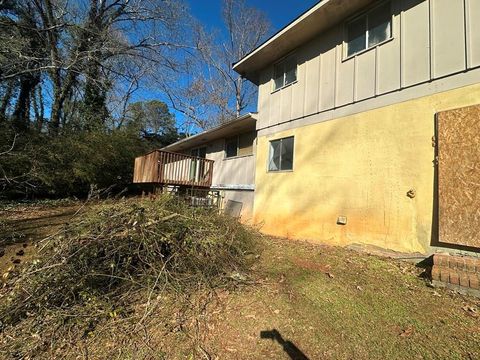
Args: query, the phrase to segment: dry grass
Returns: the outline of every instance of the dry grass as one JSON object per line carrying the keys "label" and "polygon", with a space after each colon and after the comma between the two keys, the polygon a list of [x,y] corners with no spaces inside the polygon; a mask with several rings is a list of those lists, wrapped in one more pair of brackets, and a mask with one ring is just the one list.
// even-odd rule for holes
{"label": "dry grass", "polygon": [[[431,288],[423,277],[424,270],[412,264],[351,251],[342,248],[314,245],[301,242],[273,239],[266,239],[267,245],[256,268],[258,286],[249,288],[241,293],[230,294],[225,300],[221,311],[209,319],[210,326],[215,328],[210,337],[209,350],[223,359],[277,359],[288,358],[289,345],[293,345],[311,359],[480,359],[480,303],[478,299],[463,296],[447,290]],[[287,344],[277,337],[274,341],[260,335],[267,330],[271,335],[274,328]]]}
{"label": "dry grass", "polygon": [[[303,359],[480,359],[480,301],[446,290],[431,288],[421,275],[424,270],[412,264],[355,252],[345,249],[263,237],[253,254],[246,254],[253,248],[241,246],[237,256],[229,257],[227,270],[219,271],[219,265],[211,267],[203,256],[197,258],[199,266],[181,262],[169,269],[171,279],[153,286],[160,271],[137,265],[134,272],[123,267],[122,277],[130,277],[128,281],[102,283],[102,288],[112,286],[107,294],[99,294],[90,284],[75,284],[74,289],[86,291],[95,301],[62,293],[68,304],[52,302],[49,308],[27,310],[20,306],[20,322],[15,325],[7,323],[0,335],[0,352],[7,358],[15,358],[120,359]],[[160,234],[176,234],[179,224],[190,230],[201,221],[200,230],[191,230],[189,241],[202,243],[201,248],[221,253],[212,243],[219,239],[228,243],[229,236],[239,231],[241,242],[253,240],[259,235],[221,218],[212,218],[211,214],[173,208],[167,211],[160,201],[142,213],[154,213],[159,225],[142,222],[141,231],[137,223],[142,205],[120,205],[122,210],[129,209],[128,216],[110,204],[97,204],[88,216],[81,215],[78,220],[81,231],[73,230],[76,245],[87,239],[101,239],[106,248],[116,249],[115,243],[104,243],[102,228],[115,238],[127,230],[130,235],[150,237],[152,225]],[[159,221],[177,213],[190,214],[185,217],[174,216],[166,221]],[[61,283],[53,281],[53,288],[58,289]],[[128,244],[122,246],[138,245],[138,239]],[[43,263],[40,268],[48,266],[42,256]],[[119,218],[131,220],[122,223]],[[137,287],[133,281],[143,284]]]}
{"label": "dry grass", "polygon": [[[66,345],[64,341],[74,342],[90,336],[97,327],[107,323],[118,328],[114,320],[118,319],[135,329],[142,328],[148,321],[165,294],[174,294],[181,298],[200,290],[207,291],[228,285],[235,280],[244,279],[240,274],[247,268],[246,254],[254,249],[254,235],[232,219],[216,214],[213,210],[189,208],[177,199],[166,196],[155,201],[123,201],[99,204],[77,214],[61,231],[38,242],[37,258],[19,274],[8,281],[0,307],[0,317],[3,333],[7,335],[1,353],[21,357],[38,357],[45,353],[46,349],[56,350]],[[145,308],[137,311],[140,304]]]}

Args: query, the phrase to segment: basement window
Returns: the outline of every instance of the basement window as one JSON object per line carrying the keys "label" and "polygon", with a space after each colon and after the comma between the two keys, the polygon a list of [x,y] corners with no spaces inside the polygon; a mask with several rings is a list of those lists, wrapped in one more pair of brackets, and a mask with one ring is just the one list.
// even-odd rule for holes
{"label": "basement window", "polygon": [[270,150],[269,159],[268,170],[272,172],[279,171],[286,171],[293,170],[293,164],[294,142],[294,137],[289,137],[271,141],[270,142]]}
{"label": "basement window", "polygon": [[252,155],[253,153],[253,145],[255,138],[255,132],[249,132],[229,138],[225,139],[225,158],[229,158],[234,157]]}
{"label": "basement window", "polygon": [[295,82],[297,79],[297,61],[295,57],[291,56],[278,63],[274,65],[274,91],[275,91]]}
{"label": "basement window", "polygon": [[346,55],[349,57],[368,49],[376,46],[392,37],[392,20],[391,1],[387,1],[364,14],[354,19],[346,24],[346,44],[347,48]]}

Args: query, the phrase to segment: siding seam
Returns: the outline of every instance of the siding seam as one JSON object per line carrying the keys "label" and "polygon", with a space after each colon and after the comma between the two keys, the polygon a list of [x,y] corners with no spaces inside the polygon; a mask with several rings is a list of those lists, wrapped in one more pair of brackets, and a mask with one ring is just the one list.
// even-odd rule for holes
{"label": "siding seam", "polygon": [[[260,131],[273,128],[277,126],[284,125],[288,123],[304,119],[321,114],[331,112],[336,110],[341,109],[370,100],[383,97],[398,92],[402,92],[397,89],[385,93],[379,96],[375,96],[364,99],[353,104],[349,103],[339,106],[320,111],[300,117],[283,121],[276,124],[261,128],[257,128],[257,132]],[[339,117],[349,116],[354,114],[372,110],[374,109],[392,105],[394,104],[412,100],[426,96],[430,96],[439,93],[456,89],[461,87],[470,86],[477,84],[479,82],[473,82],[471,83],[463,84],[459,86],[454,86],[441,91],[440,92],[436,91],[430,92],[419,97],[415,97],[409,98],[405,100],[397,101],[383,105],[374,107],[347,115],[342,115]],[[403,87],[403,90],[407,90],[424,85],[431,84],[432,82],[436,83],[442,80],[461,74],[465,74],[465,71],[457,71],[457,72],[440,77],[434,81],[426,80],[420,83],[415,84]],[[468,72],[476,70],[480,70],[480,65],[473,67],[466,72]]]}
{"label": "siding seam", "polygon": [[429,63],[430,70],[429,77],[430,81],[434,79],[435,79],[435,55],[433,49],[433,45],[435,37],[434,35],[435,29],[434,22],[432,16],[434,12],[433,3],[431,0],[428,0],[429,14],[429,51],[430,65]]}
{"label": "siding seam", "polygon": [[470,21],[470,1],[472,0],[464,0],[464,29],[465,39],[464,37],[465,43],[465,67],[466,71],[471,65],[472,60],[470,57],[471,48],[470,50],[471,42]]}

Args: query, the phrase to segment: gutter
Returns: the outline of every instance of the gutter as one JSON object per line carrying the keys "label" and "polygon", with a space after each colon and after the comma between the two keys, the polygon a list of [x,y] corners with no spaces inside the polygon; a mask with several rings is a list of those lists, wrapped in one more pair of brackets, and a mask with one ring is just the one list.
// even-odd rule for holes
{"label": "gutter", "polygon": [[159,149],[165,151],[169,151],[170,148],[175,147],[179,145],[185,144],[196,139],[214,132],[227,128],[247,119],[250,118],[256,119],[255,117],[256,113],[251,112],[244,115],[234,119],[230,121],[210,129],[204,131],[194,135],[180,140],[163,148]]}

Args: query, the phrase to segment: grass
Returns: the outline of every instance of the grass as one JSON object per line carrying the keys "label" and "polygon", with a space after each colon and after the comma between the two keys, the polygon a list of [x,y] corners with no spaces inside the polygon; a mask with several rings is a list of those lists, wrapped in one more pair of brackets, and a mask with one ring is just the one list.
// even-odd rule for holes
{"label": "grass", "polygon": [[[127,319],[115,316],[98,324],[82,338],[66,338],[45,348],[42,357],[47,358],[117,358],[122,359],[155,358],[182,359],[186,358],[253,359],[302,358],[319,359],[480,359],[480,320],[478,316],[479,300],[457,294],[451,291],[429,287],[421,275],[424,270],[412,264],[356,252],[342,248],[314,245],[307,243],[261,237],[261,248],[247,275],[248,281],[206,289],[196,288],[187,293],[169,291],[156,294],[158,304],[145,324],[138,328]],[[18,333],[22,336],[36,325],[33,317],[25,320],[23,327],[0,333],[0,348],[8,341],[7,336]],[[146,295],[140,292],[128,299],[133,312],[145,313]],[[24,211],[23,226],[29,223],[28,211],[37,211],[30,207]],[[48,333],[38,335],[41,341],[30,334],[32,341],[42,342]],[[4,355],[13,357],[15,352]],[[66,324],[54,324],[61,327]]]}
{"label": "grass", "polygon": [[478,306],[478,301],[448,292],[427,287],[424,280],[418,276],[420,271],[412,265],[352,252],[341,248],[312,246],[308,244],[270,239],[258,271],[268,284],[249,295],[249,303],[244,303],[245,295],[241,294],[235,298],[235,307],[254,320],[247,326],[242,322],[232,322],[227,318],[222,320],[236,325],[230,329],[230,333],[249,333],[258,335],[251,341],[245,341],[246,346],[237,350],[241,353],[253,348],[260,357],[273,358],[282,356],[282,349],[258,338],[260,331],[274,328],[311,358],[352,359],[410,359],[414,358],[431,359],[474,359],[480,357],[480,321],[464,310],[465,305]]}

